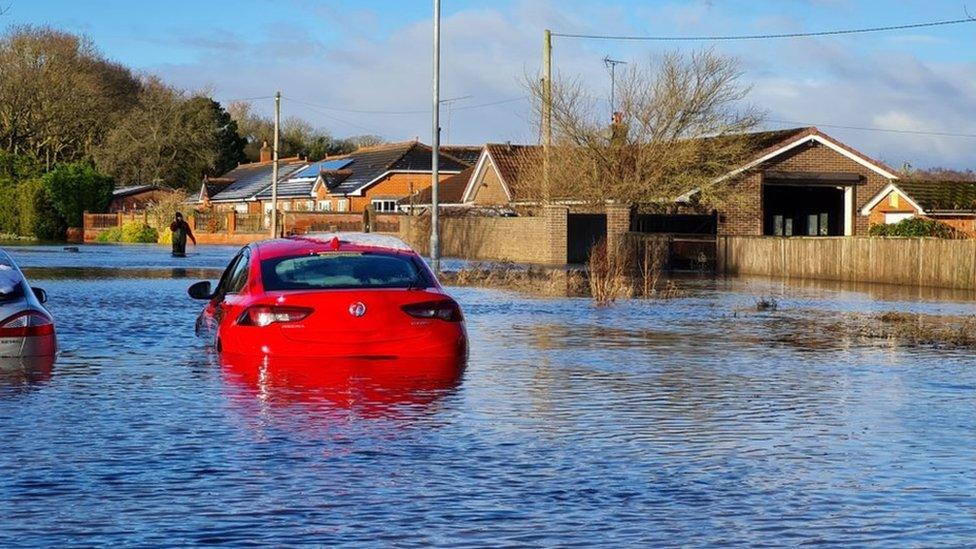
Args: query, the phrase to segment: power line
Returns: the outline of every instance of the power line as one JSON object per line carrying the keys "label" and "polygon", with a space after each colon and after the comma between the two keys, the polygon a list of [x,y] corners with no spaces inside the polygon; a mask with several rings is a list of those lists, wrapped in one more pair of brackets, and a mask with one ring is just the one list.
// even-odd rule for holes
{"label": "power line", "polygon": [[775,120],[767,120],[771,123],[794,126],[811,126],[840,129],[889,133],[919,135],[941,137],[949,137],[976,138],[976,134],[914,130],[904,130],[888,128],[867,127],[831,124],[819,124],[795,121]]}
{"label": "power line", "polygon": [[910,24],[862,28],[807,32],[771,34],[739,35],[697,36],[644,36],[622,35],[607,35],[564,33],[553,32],[552,36],[568,38],[609,40],[650,41],[730,41],[796,38],[871,33],[952,25],[976,22],[976,18],[967,15],[967,18],[926,22]]}
{"label": "power line", "polygon": [[[397,111],[383,110],[344,109],[323,105],[288,97],[290,101],[311,107],[342,113],[360,114],[393,115],[429,114],[431,109]],[[528,96],[517,97],[485,103],[458,107],[453,107],[454,111],[463,110],[468,110],[492,106],[526,100]],[[444,100],[441,103],[446,103],[470,97],[469,95],[464,97]]]}

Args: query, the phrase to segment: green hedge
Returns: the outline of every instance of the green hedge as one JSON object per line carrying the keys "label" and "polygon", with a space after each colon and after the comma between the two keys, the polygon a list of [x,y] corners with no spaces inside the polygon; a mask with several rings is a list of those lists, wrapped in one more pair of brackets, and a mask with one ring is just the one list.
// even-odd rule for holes
{"label": "green hedge", "polygon": [[105,243],[156,243],[159,237],[157,230],[138,221],[129,221],[124,223],[121,228],[116,227],[105,230],[99,233],[95,238],[96,242]]}
{"label": "green hedge", "polygon": [[869,232],[870,236],[911,237],[932,237],[949,239],[956,238],[957,234],[955,230],[950,226],[944,223],[935,220],[917,217],[913,217],[901,221],[895,224],[877,224],[870,227]]}

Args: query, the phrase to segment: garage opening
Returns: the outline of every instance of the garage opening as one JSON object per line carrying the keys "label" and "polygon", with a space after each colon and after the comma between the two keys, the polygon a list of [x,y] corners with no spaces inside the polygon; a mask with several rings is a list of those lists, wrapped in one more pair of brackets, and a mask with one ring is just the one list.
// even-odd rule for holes
{"label": "garage opening", "polygon": [[845,191],[843,187],[788,185],[765,185],[763,190],[764,220],[764,234],[770,236],[843,236],[845,229]]}

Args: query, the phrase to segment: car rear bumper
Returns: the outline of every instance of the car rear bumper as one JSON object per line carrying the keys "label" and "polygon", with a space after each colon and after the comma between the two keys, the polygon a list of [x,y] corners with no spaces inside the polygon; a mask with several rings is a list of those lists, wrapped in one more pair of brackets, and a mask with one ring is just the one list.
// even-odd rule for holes
{"label": "car rear bumper", "polygon": [[57,346],[56,337],[53,333],[49,335],[24,337],[8,337],[0,338],[0,357],[41,357],[54,356],[57,351]]}
{"label": "car rear bumper", "polygon": [[418,359],[429,358],[466,359],[468,351],[466,330],[463,323],[443,323],[435,329],[426,331],[420,337],[405,337],[401,334],[390,334],[390,338],[373,338],[364,342],[353,339],[331,340],[325,337],[317,341],[297,341],[282,337],[272,329],[262,332],[260,328],[237,327],[218,337],[220,352],[241,355],[264,356],[294,358],[361,358]]}

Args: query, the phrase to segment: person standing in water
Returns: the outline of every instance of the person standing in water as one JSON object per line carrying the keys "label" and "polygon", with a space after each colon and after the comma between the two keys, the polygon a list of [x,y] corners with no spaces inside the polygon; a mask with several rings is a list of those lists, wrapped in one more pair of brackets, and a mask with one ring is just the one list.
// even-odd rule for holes
{"label": "person standing in water", "polygon": [[172,255],[177,256],[185,256],[186,243],[188,237],[195,246],[197,243],[189,225],[183,218],[182,213],[176,212],[174,221],[170,224],[170,229],[172,233]]}

